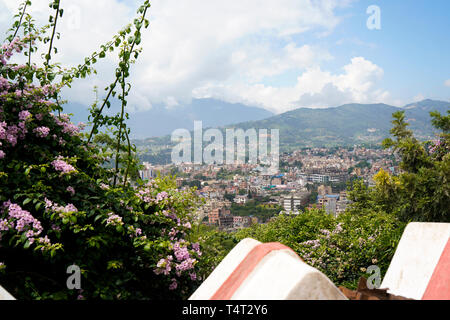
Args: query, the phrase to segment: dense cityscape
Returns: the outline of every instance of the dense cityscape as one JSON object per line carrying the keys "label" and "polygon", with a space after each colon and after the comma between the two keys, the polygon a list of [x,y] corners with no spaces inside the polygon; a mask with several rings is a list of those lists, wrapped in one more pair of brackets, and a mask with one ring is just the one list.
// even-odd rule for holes
{"label": "dense cityscape", "polygon": [[143,180],[154,178],[158,175],[175,175],[177,187],[181,189],[196,186],[198,195],[204,199],[204,204],[196,213],[196,218],[206,225],[215,226],[221,230],[232,231],[259,223],[265,223],[278,214],[296,215],[314,207],[322,208],[328,213],[336,216],[345,211],[349,202],[346,191],[348,184],[355,179],[362,179],[369,186],[373,185],[373,176],[382,169],[393,174],[398,173],[398,160],[390,150],[376,149],[355,146],[350,148],[337,147],[333,148],[306,148],[289,153],[285,153],[280,156],[280,164],[278,172],[267,173],[258,164],[212,165],[202,165],[190,163],[162,165],[154,165],[144,161],[140,175]]}

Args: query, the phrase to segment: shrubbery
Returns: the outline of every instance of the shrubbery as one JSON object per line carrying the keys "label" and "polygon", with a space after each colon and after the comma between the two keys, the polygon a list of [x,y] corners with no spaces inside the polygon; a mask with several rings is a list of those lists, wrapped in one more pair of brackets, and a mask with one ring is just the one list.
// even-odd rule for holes
{"label": "shrubbery", "polygon": [[337,285],[343,285],[347,287],[355,287],[360,276],[368,276],[365,269],[372,265],[377,265],[383,274],[387,269],[405,225],[393,216],[385,213],[368,210],[356,213],[348,212],[337,217],[328,214],[321,210],[310,210],[295,216],[281,215],[265,225],[256,225],[251,228],[239,231],[235,236],[239,239],[250,237],[265,242],[280,242],[295,250],[305,262],[323,272]]}
{"label": "shrubbery", "polygon": [[[89,137],[81,132],[82,127],[72,124],[68,116],[60,113],[60,90],[78,77],[82,78],[93,71],[88,66],[115,46],[121,45],[120,57],[124,59],[117,71],[123,88],[130,64],[130,53],[137,57],[139,50],[132,47],[140,41],[140,28],[143,23],[148,24],[144,17],[149,5],[148,0],[139,9],[140,19],[136,19],[134,35],[127,40],[131,27],[127,26],[110,46],[102,46],[102,52],[96,53],[72,72],[50,64],[53,36],[46,38],[40,32],[56,29],[56,20],[51,18],[52,25],[37,32],[25,10],[32,2],[25,1],[18,16],[26,25],[16,22],[12,36],[1,46],[0,53],[0,283],[18,299],[154,299],[186,297],[197,283],[198,259],[202,255],[199,244],[188,241],[192,220],[191,215],[199,201],[193,190],[178,191],[172,178],[158,178],[148,184],[137,183],[131,184],[128,180],[132,152],[128,152],[128,157],[116,157],[115,168],[109,169],[104,164],[108,159],[106,149],[87,141],[95,136],[98,127],[105,124],[117,125],[117,153],[122,151],[121,141],[129,140],[122,116],[117,118],[102,117],[101,109],[93,108],[94,128]],[[74,264],[81,268],[81,290],[69,290],[66,284],[68,267]],[[31,62],[31,55],[41,40],[51,46],[41,66]],[[29,57],[28,63],[16,64],[13,56],[23,53]],[[62,17],[58,1],[52,1],[51,6]],[[124,111],[126,93],[120,96]],[[19,35],[21,26],[25,35],[19,39]],[[121,158],[125,166],[117,166]],[[106,98],[103,105],[109,106]]]}

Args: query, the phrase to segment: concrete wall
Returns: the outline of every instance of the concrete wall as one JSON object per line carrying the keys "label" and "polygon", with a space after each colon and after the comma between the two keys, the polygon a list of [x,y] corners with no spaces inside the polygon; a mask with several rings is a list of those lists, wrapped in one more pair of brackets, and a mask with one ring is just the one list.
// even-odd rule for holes
{"label": "concrete wall", "polygon": [[4,288],[0,286],[0,300],[15,300],[15,298],[7,292]]}
{"label": "concrete wall", "polygon": [[410,223],[405,229],[392,260],[381,285],[381,288],[389,288],[388,293],[418,300],[423,298],[425,292],[429,286],[434,273],[441,285],[446,284],[446,289],[440,289],[436,297],[442,297],[446,296],[450,298],[450,276],[450,269],[443,267],[437,268],[440,263],[446,263],[440,259],[449,256],[450,245],[448,245],[450,234],[450,223]]}
{"label": "concrete wall", "polygon": [[190,300],[273,300],[295,299],[308,300],[328,299],[337,300],[345,300],[346,298],[334,284],[321,272],[305,263],[289,248],[278,243],[262,243],[253,239],[244,239],[231,251],[190,298]]}

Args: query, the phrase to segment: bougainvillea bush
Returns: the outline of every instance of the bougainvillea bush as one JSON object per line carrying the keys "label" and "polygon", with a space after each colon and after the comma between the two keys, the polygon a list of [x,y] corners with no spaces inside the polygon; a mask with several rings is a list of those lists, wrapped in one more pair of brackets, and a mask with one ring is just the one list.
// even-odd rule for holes
{"label": "bougainvillea bush", "polygon": [[[100,146],[90,143],[87,135],[82,132],[83,126],[71,123],[69,116],[61,113],[59,101],[61,89],[73,79],[74,75],[59,73],[49,62],[49,54],[41,66],[31,63],[30,54],[35,51],[33,44],[43,38],[38,32],[28,35],[29,23],[24,30],[24,37],[18,37],[19,22],[15,34],[0,47],[0,284],[18,299],[170,299],[185,298],[197,284],[198,260],[201,254],[199,243],[188,242],[192,219],[191,215],[199,200],[193,190],[179,191],[172,178],[158,178],[146,183],[139,181],[130,182],[116,171],[103,164],[108,160]],[[81,287],[67,285],[73,265],[78,266],[81,273]],[[57,15],[62,15],[58,1],[52,1]],[[24,52],[29,63],[15,63]],[[150,6],[147,1],[138,11],[142,14]],[[21,17],[26,17],[25,9],[31,2],[25,1]],[[79,74],[87,73],[84,65]],[[124,39],[128,31],[121,33]],[[54,82],[58,77],[64,81]],[[140,27],[138,20],[135,28]],[[112,51],[105,47],[103,51]]]}

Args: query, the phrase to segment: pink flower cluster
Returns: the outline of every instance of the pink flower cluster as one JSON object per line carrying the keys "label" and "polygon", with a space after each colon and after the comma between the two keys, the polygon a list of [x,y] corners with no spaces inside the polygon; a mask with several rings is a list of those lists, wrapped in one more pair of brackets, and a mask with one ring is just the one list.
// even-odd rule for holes
{"label": "pink flower cluster", "polygon": [[320,240],[310,240],[306,241],[300,244],[306,246],[311,246],[311,249],[315,249],[319,247],[320,245]]}
{"label": "pink flower cluster", "polygon": [[141,189],[136,192],[136,196],[140,198],[143,202],[148,203],[153,203],[157,204],[160,202],[164,201],[165,199],[169,199],[169,194],[165,191],[163,191],[157,194],[155,199],[152,197],[152,193],[154,189],[155,185],[151,182],[144,187],[146,188]]}
{"label": "pink flower cluster", "polygon": [[177,275],[180,276],[181,274],[181,272],[193,269],[194,268],[194,264],[196,261],[196,259],[191,258],[187,258],[187,259],[181,262],[180,264],[176,265],[176,267]]}
{"label": "pink flower cluster", "polygon": [[153,199],[152,199],[151,195],[151,191],[148,187],[148,189],[140,190],[138,190],[137,194],[136,192],[136,196],[140,198],[143,202],[147,203],[151,203]]}
{"label": "pink flower cluster", "polygon": [[435,153],[437,149],[441,146],[441,141],[440,139],[432,140],[433,144],[430,148],[430,153]]}
{"label": "pink flower cluster", "polygon": [[64,174],[75,172],[76,170],[73,166],[64,161],[62,157],[60,156],[53,161],[51,163],[55,170],[58,171],[62,172]]}
{"label": "pink flower cluster", "polygon": [[78,212],[78,210],[74,205],[70,203],[65,206],[62,206],[55,203],[46,198],[45,197],[45,208],[46,212],[54,212],[59,213],[59,217],[63,217],[68,213]]}
{"label": "pink flower cluster", "polygon": [[[188,243],[184,240],[181,240],[172,244],[175,258],[171,255],[169,255],[165,258],[159,260],[154,271],[155,274],[169,275],[172,270],[174,270],[177,277],[181,277],[183,273],[187,272],[191,280],[197,280],[197,275],[193,270],[197,260],[192,257],[187,247]],[[193,244],[192,245],[193,251],[200,256],[201,254],[198,242]],[[170,290],[175,290],[177,287],[177,281],[175,277],[171,279],[172,283],[169,287]]]}
{"label": "pink flower cluster", "polygon": [[22,110],[24,111],[19,112],[19,119],[25,121],[25,120],[29,120],[31,117],[31,113],[28,111],[26,110]]}
{"label": "pink flower cluster", "polygon": [[8,212],[8,218],[4,219],[0,219],[0,231],[6,231],[15,230],[21,233],[25,232],[27,239],[31,244],[35,241],[35,237],[39,235],[43,230],[43,228],[40,221],[36,219],[31,215],[29,211],[24,210],[18,205],[8,201],[3,203],[3,212]]}
{"label": "pink flower cluster", "polygon": [[188,250],[186,246],[181,246],[181,244],[180,242],[176,242],[173,247],[174,253],[175,256],[178,261],[182,261],[190,258],[190,255]]}
{"label": "pink flower cluster", "polygon": [[7,65],[7,60],[9,60],[13,54],[14,51],[18,53],[20,53],[21,52],[23,47],[27,46],[17,37],[10,42],[12,43],[7,43],[5,42],[0,48],[0,61],[3,65]]}
{"label": "pink flower cluster", "polygon": [[171,279],[172,282],[169,287],[169,290],[174,290],[176,289],[178,285],[177,284],[177,280],[174,278]]}
{"label": "pink flower cluster", "polygon": [[65,114],[60,114],[62,115],[58,116],[52,114],[56,124],[62,127],[62,131],[65,133],[69,134],[71,136],[77,135],[80,131],[82,129],[78,126],[70,122],[69,116]]}
{"label": "pink flower cluster", "polygon": [[73,196],[75,195],[75,190],[72,186],[68,186],[66,189],[66,191],[70,193],[72,197]]}
{"label": "pink flower cluster", "polygon": [[25,124],[25,120],[17,124],[19,125],[10,125],[8,126],[6,122],[2,121],[1,123],[0,121],[0,143],[2,139],[3,140],[4,140],[12,146],[14,147],[17,143],[18,139],[22,139],[24,138],[27,131]]}
{"label": "pink flower cluster", "polygon": [[173,260],[173,257],[170,255],[164,259],[160,259],[157,264],[157,269],[154,270],[155,274],[162,274],[167,275],[170,273],[171,269],[171,264]]}
{"label": "pink flower cluster", "polygon": [[118,225],[123,225],[122,217],[111,212],[109,214],[108,212],[108,217],[106,221],[106,224],[109,225],[117,226]]}
{"label": "pink flower cluster", "polygon": [[37,136],[43,138],[47,137],[50,131],[51,130],[47,127],[43,126],[42,127],[38,127],[33,130],[34,134],[35,132]]}
{"label": "pink flower cluster", "polygon": [[10,84],[8,80],[9,79],[4,78],[0,76],[0,92],[1,90],[5,91],[9,90],[10,86]]}
{"label": "pink flower cluster", "polygon": [[164,191],[162,192],[157,194],[156,199],[156,203],[163,201],[163,200],[168,198],[168,193]]}

